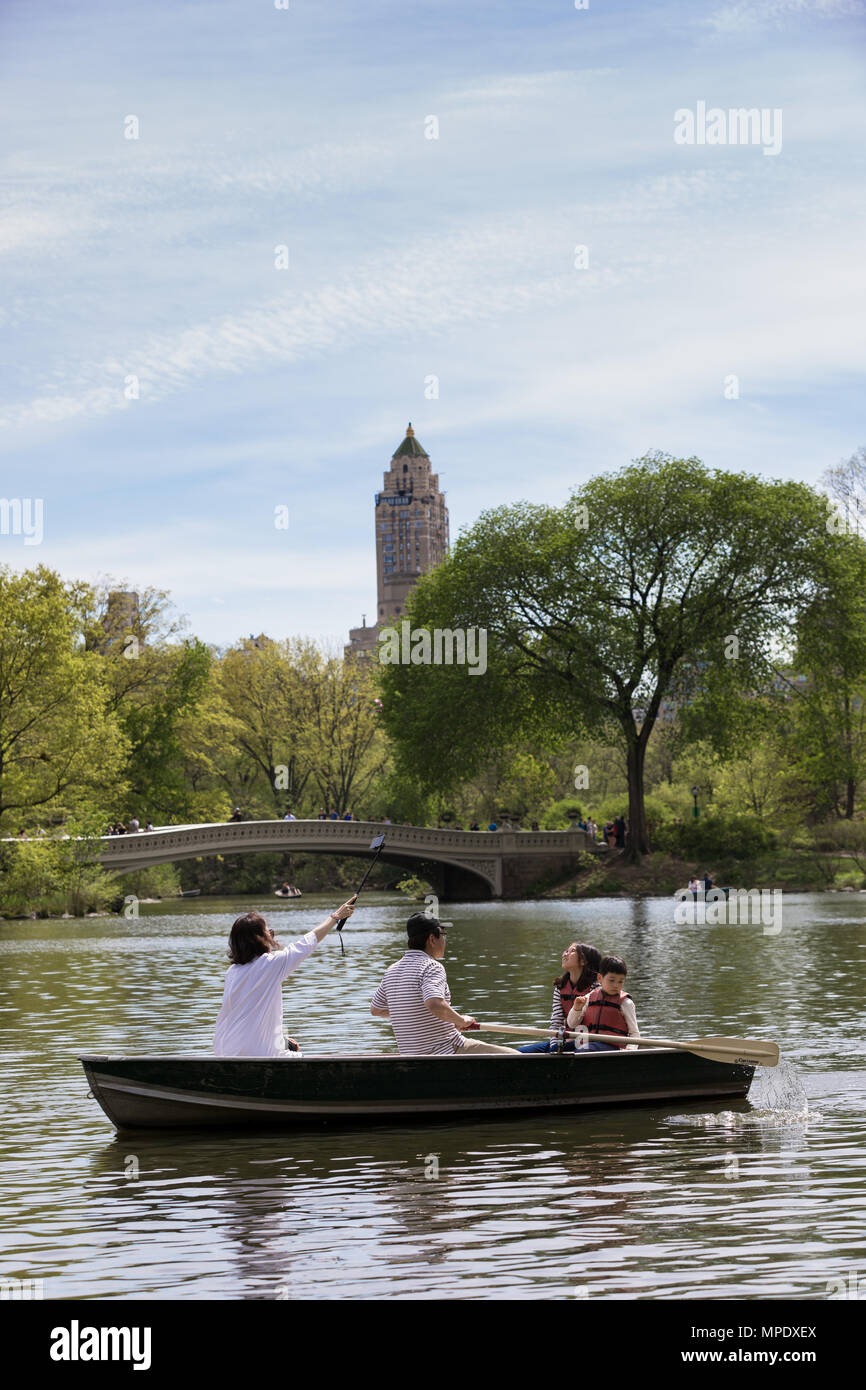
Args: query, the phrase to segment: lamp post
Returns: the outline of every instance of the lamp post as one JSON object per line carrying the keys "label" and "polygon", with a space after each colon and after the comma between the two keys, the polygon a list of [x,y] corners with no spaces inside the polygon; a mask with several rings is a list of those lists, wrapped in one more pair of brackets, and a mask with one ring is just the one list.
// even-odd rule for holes
{"label": "lamp post", "polygon": [[696,819],[699,817],[698,796],[700,790],[698,786],[693,786],[691,789],[691,793],[694,799],[693,814],[693,818]]}

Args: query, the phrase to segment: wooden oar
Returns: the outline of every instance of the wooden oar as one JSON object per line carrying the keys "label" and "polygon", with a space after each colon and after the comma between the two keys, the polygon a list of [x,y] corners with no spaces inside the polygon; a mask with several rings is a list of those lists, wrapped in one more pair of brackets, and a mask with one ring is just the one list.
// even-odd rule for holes
{"label": "wooden oar", "polygon": [[[734,1037],[709,1037],[687,1042],[641,1037],[629,1037],[625,1039],[620,1035],[595,1033],[589,1034],[566,1031],[565,1036],[573,1038],[581,1037],[583,1041],[596,1040],[645,1047],[659,1047],[689,1052],[709,1060],[735,1062],[772,1067],[779,1064],[779,1047],[775,1042]],[[483,1031],[493,1031],[552,1038],[559,1036],[557,1030],[515,1026],[499,1023],[479,1023],[478,1028]]]}

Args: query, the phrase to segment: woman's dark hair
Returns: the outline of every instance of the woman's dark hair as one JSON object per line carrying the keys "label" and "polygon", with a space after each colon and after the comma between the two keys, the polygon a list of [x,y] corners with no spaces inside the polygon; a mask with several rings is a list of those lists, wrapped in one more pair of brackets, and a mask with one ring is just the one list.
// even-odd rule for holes
{"label": "woman's dark hair", "polygon": [[281,944],[271,937],[265,920],[259,913],[251,912],[236,919],[230,931],[228,956],[232,964],[242,965],[250,962],[259,956],[281,948]]}
{"label": "woman's dark hair", "polygon": [[[595,985],[601,962],[601,955],[597,948],[587,943],[575,943],[576,948],[584,963],[576,988],[581,992]],[[567,970],[553,981],[555,986],[561,990],[571,978]]]}
{"label": "woman's dark hair", "polygon": [[439,921],[434,917],[421,913],[415,913],[407,921],[408,948],[424,950],[430,936],[438,938],[442,933]]}

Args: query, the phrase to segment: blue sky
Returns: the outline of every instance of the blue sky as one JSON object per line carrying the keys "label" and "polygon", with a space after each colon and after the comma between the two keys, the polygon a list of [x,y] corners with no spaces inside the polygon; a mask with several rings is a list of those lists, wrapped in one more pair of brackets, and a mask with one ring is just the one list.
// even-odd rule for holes
{"label": "blue sky", "polygon": [[[311,635],[340,645],[362,612],[376,612],[372,497],[410,418],[447,491],[453,537],[486,506],[525,498],[560,503],[580,481],[653,449],[702,457],[709,465],[812,480],[866,441],[863,417],[866,8],[861,0],[766,0],[664,4],[560,0],[290,0],[287,12],[267,0],[82,0],[46,5],[4,0],[0,13],[2,153],[0,443],[4,497],[43,497],[46,535],[38,548],[0,534],[0,561],[18,568],[41,561],[73,577],[165,586],[200,637],[224,645],[250,632]],[[782,110],[782,151],[772,157],[756,145],[676,145],[673,112],[706,105]],[[289,530],[274,529],[276,506],[289,507]],[[123,396],[129,375],[140,378],[140,400]],[[289,247],[289,269],[274,268],[277,245]],[[139,139],[123,138],[127,116],[139,118]],[[588,246],[589,266],[575,269],[574,246]],[[439,377],[439,399],[424,398],[428,376]],[[739,378],[739,399],[724,398],[728,376]],[[424,138],[428,116],[438,117],[439,139]]]}

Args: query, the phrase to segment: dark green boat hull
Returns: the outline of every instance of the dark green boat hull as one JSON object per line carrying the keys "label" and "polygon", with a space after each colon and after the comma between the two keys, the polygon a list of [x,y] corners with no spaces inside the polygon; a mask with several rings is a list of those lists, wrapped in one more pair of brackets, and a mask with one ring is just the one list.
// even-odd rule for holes
{"label": "dark green boat hull", "polygon": [[315,1128],[325,1121],[348,1123],[489,1116],[501,1113],[568,1110],[704,1098],[745,1097],[755,1069],[745,1064],[712,1062],[689,1054],[657,1049],[627,1052],[411,1057],[392,1055],[312,1055],[294,1059],[222,1058],[202,1056],[80,1057],[93,1095],[117,1129],[217,1126],[256,1127],[271,1125]]}

